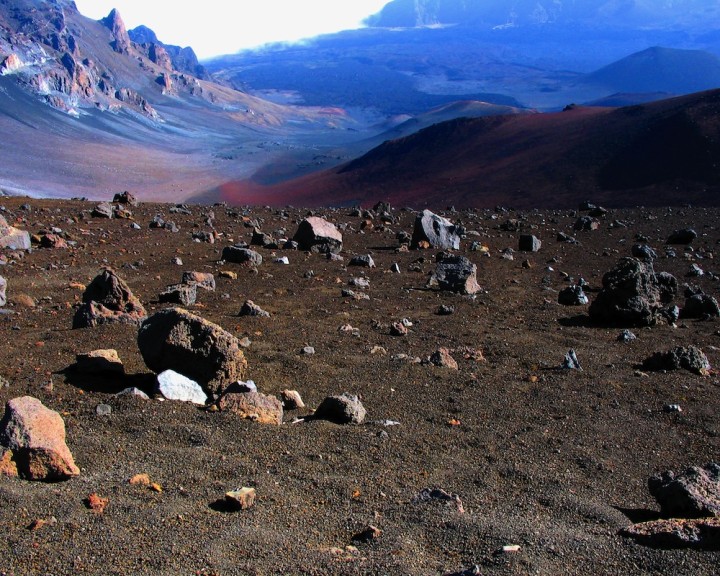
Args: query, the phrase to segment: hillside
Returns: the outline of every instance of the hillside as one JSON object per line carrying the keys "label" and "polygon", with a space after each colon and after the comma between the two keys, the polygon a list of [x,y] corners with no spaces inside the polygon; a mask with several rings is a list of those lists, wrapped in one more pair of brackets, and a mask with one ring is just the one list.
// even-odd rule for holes
{"label": "hillside", "polygon": [[220,188],[222,200],[249,205],[260,201],[277,205],[293,202],[308,205],[368,205],[380,199],[416,207],[490,207],[500,204],[518,208],[571,207],[590,196],[609,206],[701,204],[717,205],[720,171],[716,159],[720,153],[720,90],[619,109],[571,107],[561,113],[460,119],[431,126],[411,136],[387,142],[341,168],[273,187],[263,187],[251,181],[229,182]]}

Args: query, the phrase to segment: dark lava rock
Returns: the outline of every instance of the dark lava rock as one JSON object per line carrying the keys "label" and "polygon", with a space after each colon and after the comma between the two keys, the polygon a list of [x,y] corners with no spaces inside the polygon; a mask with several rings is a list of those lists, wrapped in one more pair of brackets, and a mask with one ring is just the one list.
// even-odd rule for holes
{"label": "dark lava rock", "polygon": [[682,474],[676,474],[672,471],[667,471],[649,478],[648,487],[651,494],[660,505],[662,514],[669,517],[694,518],[720,516],[720,463],[710,463],[703,467],[695,466],[687,468]]}
{"label": "dark lava rock", "polygon": [[262,264],[263,258],[259,253],[244,247],[234,246],[228,246],[223,249],[221,258],[228,262],[240,264],[244,264],[246,263],[254,266],[258,266]]}
{"label": "dark lava rock", "polygon": [[464,256],[455,256],[441,255],[436,267],[433,278],[437,283],[441,290],[445,290],[463,294],[475,294],[481,290],[476,278],[477,270],[477,266]]}
{"label": "dark lava rock", "polygon": [[326,420],[339,424],[361,424],[365,417],[366,411],[362,404],[357,396],[346,393],[339,396],[330,396],[325,398],[315,412],[312,418]]}
{"label": "dark lava rock", "polygon": [[646,244],[633,244],[631,251],[632,256],[643,259],[648,260],[652,260],[657,259],[657,254],[651,247]]}
{"label": "dark lava rock", "polygon": [[720,316],[720,306],[715,298],[706,294],[696,294],[686,299],[685,304],[680,315],[684,318],[697,318],[716,317]]}
{"label": "dark lava rock", "polygon": [[417,216],[415,221],[411,244],[411,248],[418,248],[421,242],[427,242],[431,247],[438,248],[443,250],[450,249],[458,250],[460,246],[461,229],[447,219],[437,215],[428,210],[425,210]]}
{"label": "dark lava rock", "polygon": [[127,191],[122,192],[124,193],[119,193],[115,194],[113,199],[113,203],[122,204],[132,206],[137,206],[139,203],[136,197],[131,193]]}
{"label": "dark lava rock", "polygon": [[629,330],[624,330],[618,334],[617,340],[620,342],[628,343],[633,341],[637,339],[637,337],[634,333]]}
{"label": "dark lava rock", "polygon": [[578,242],[576,238],[567,234],[562,232],[558,232],[557,237],[556,237],[558,242],[562,242],[572,244],[578,244]]}
{"label": "dark lava rock", "polygon": [[370,254],[366,255],[359,255],[352,258],[349,263],[350,266],[356,266],[373,268],[376,267],[375,263]]}
{"label": "dark lava rock", "polygon": [[246,300],[240,310],[239,316],[266,317],[270,317],[270,313],[264,310],[256,304],[251,300]]}
{"label": "dark lava rock", "polygon": [[678,282],[674,275],[667,272],[660,272],[656,274],[656,278],[660,291],[660,299],[663,304],[667,304],[673,301],[678,292]]}
{"label": "dark lava rock", "polygon": [[667,244],[684,245],[690,244],[698,236],[696,231],[690,228],[675,231],[667,238]]}
{"label": "dark lava rock", "polygon": [[601,223],[596,219],[589,216],[584,216],[577,219],[574,225],[574,229],[578,231],[586,230],[587,231],[591,231],[599,229]]}
{"label": "dark lava rock", "polygon": [[328,253],[337,254],[342,250],[343,240],[342,235],[335,225],[320,217],[312,216],[304,219],[300,224],[292,240],[298,243],[299,249],[318,253]]}
{"label": "dark lava rock", "polygon": [[564,288],[558,293],[558,300],[559,304],[569,306],[587,305],[589,301],[581,286],[577,285]]}
{"label": "dark lava rock", "polygon": [[93,327],[101,324],[118,323],[138,324],[143,321],[146,316],[146,311],[138,299],[134,296],[125,282],[111,268],[106,268],[89,284],[83,295],[83,303],[76,312],[73,321],[73,328]]}
{"label": "dark lava rock", "polygon": [[538,238],[533,235],[525,234],[519,236],[519,251],[533,252],[537,252],[540,250],[542,243]]}
{"label": "dark lava rock", "polygon": [[171,308],[152,315],[143,322],[138,333],[138,345],[142,356],[147,366],[156,373],[171,369],[199,383],[208,395],[221,393],[226,387],[243,377],[247,363],[237,339],[219,326],[180,308]]}
{"label": "dark lava rock", "polygon": [[686,347],[677,346],[667,352],[657,352],[645,360],[642,365],[645,370],[673,370],[684,369],[700,375],[705,375],[711,367],[707,358],[703,352],[695,346],[690,345]]}
{"label": "dark lava rock", "polygon": [[621,259],[614,269],[605,274],[602,281],[604,287],[592,303],[589,309],[590,317],[596,322],[606,324],[626,326],[648,326],[656,323],[662,305],[660,285],[650,262],[642,262],[633,258],[626,257]]}

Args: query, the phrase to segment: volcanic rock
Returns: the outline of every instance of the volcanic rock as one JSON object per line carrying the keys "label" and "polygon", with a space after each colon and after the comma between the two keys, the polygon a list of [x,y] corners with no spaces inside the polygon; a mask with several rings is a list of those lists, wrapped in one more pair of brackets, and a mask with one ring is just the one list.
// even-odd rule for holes
{"label": "volcanic rock", "polygon": [[125,282],[111,268],[105,268],[88,286],[83,295],[83,303],[77,310],[73,320],[73,328],[93,327],[101,324],[118,323],[139,324],[146,316],[146,311],[138,299],[134,296]]}
{"label": "volcanic rock", "polygon": [[650,262],[642,262],[633,258],[626,257],[621,259],[614,269],[605,274],[602,281],[604,287],[589,307],[590,317],[596,322],[606,324],[626,326],[648,326],[653,324],[657,321],[662,304],[660,286]]}
{"label": "volcanic rock", "polygon": [[164,371],[157,375],[157,389],[166,399],[187,402],[191,402],[195,404],[204,405],[207,400],[207,396],[198,383],[170,369]]}
{"label": "volcanic rock", "polygon": [[295,390],[284,389],[280,394],[282,402],[285,408],[290,410],[295,409],[300,409],[305,407],[305,404],[299,392]]}
{"label": "volcanic rock", "polygon": [[215,279],[213,273],[206,273],[191,271],[187,271],[183,273],[181,284],[194,285],[208,291],[215,291],[216,287]]}
{"label": "volcanic rock", "polygon": [[128,205],[133,207],[139,205],[137,198],[131,193],[127,191],[123,191],[125,192],[115,194],[113,199],[113,203]]}
{"label": "volcanic rock", "polygon": [[706,375],[710,369],[710,364],[706,356],[700,349],[691,345],[686,347],[677,346],[666,352],[657,352],[645,360],[642,365],[645,370],[673,370],[684,369],[700,375]]}
{"label": "volcanic rock", "polygon": [[270,317],[270,313],[264,310],[259,306],[255,304],[252,300],[246,300],[243,305],[239,313],[240,316],[266,317]]}
{"label": "volcanic rock", "polygon": [[7,280],[2,276],[0,276],[0,306],[5,306],[7,302],[7,297],[6,293],[7,287]]}
{"label": "volcanic rock", "polygon": [[589,216],[582,216],[576,220],[574,226],[574,230],[579,231],[585,230],[588,231],[593,231],[599,229],[601,223],[596,219]]}
{"label": "volcanic rock", "polygon": [[251,487],[243,487],[242,489],[230,491],[225,494],[225,504],[229,510],[234,511],[244,510],[250,508],[254,505],[256,497],[256,489]]}
{"label": "volcanic rock", "polygon": [[670,234],[667,240],[667,244],[685,245],[690,244],[693,240],[697,238],[697,232],[690,228],[685,229],[677,230]]}
{"label": "volcanic rock", "polygon": [[646,244],[634,244],[631,249],[632,256],[638,258],[646,260],[653,260],[657,259],[657,254],[651,247]]}
{"label": "volcanic rock", "polygon": [[463,294],[475,294],[482,289],[477,282],[477,266],[464,256],[450,256],[441,254],[431,281],[436,282],[440,289]]}
{"label": "volcanic rock", "polygon": [[648,488],[651,494],[661,506],[661,512],[666,516],[673,517],[692,518],[720,516],[720,464],[712,462],[703,467],[697,466],[690,467],[680,474],[676,474],[672,471],[667,471],[649,478],[648,483]]}
{"label": "volcanic rock", "polygon": [[660,299],[662,303],[667,304],[673,301],[673,300],[678,293],[678,281],[672,274],[665,272],[660,272],[656,274],[656,278],[660,291]]}
{"label": "volcanic rock", "polygon": [[338,230],[335,225],[320,217],[312,216],[305,219],[300,223],[297,231],[292,240],[296,242],[301,250],[307,250],[318,253],[324,253],[335,254],[339,253],[342,249],[343,240],[342,235]]}
{"label": "volcanic rock", "polygon": [[113,207],[110,203],[106,202],[102,202],[95,207],[90,215],[95,218],[99,218],[112,219],[114,215],[114,211]]}
{"label": "volcanic rock", "polygon": [[190,306],[196,303],[197,295],[197,284],[179,284],[169,286],[161,293],[159,295],[158,299],[160,303],[168,303],[179,304],[183,306]]}
{"label": "volcanic rock", "polygon": [[439,348],[430,356],[429,361],[432,364],[436,366],[443,367],[455,370],[459,369],[457,362],[451,355],[447,348]]}
{"label": "volcanic rock", "polygon": [[223,249],[222,256],[222,260],[233,263],[242,264],[249,264],[253,266],[257,266],[261,265],[263,260],[262,255],[254,251],[247,248],[236,246],[228,246]]}
{"label": "volcanic rock", "polygon": [[7,401],[3,418],[0,422],[0,445],[8,450],[0,456],[6,472],[11,471],[28,480],[53,481],[66,480],[80,473],[65,442],[65,425],[61,416],[56,412],[45,407],[38,399],[29,396],[25,396]]}
{"label": "volcanic rock", "polygon": [[443,250],[450,249],[458,250],[460,247],[460,240],[461,230],[455,225],[447,219],[437,215],[428,210],[424,210],[421,214],[416,217],[411,243],[411,248],[418,248],[422,242],[426,242],[432,247]]}
{"label": "volcanic rock", "polygon": [[663,519],[635,524],[620,531],[620,535],[631,538],[642,544],[660,548],[692,548],[704,550],[720,550],[720,518],[714,517],[712,518],[688,519]]}
{"label": "volcanic rock", "polygon": [[358,266],[371,268],[375,268],[376,266],[370,254],[365,255],[359,255],[354,257],[350,260],[349,265],[354,266]]}
{"label": "volcanic rock", "polygon": [[239,416],[244,419],[248,419],[263,424],[269,424],[278,425],[282,424],[283,418],[283,406],[280,400],[274,397],[263,394],[256,391],[248,392],[228,392],[222,395],[218,403],[218,408],[222,411],[229,411]]}
{"label": "volcanic rock", "polygon": [[705,294],[696,294],[687,298],[681,313],[682,318],[695,318],[716,317],[720,316],[720,307],[716,299],[712,296]]}
{"label": "volcanic rock", "polygon": [[12,250],[31,250],[31,242],[30,235],[27,231],[23,231],[9,225],[4,216],[0,215],[0,248],[8,248]]}
{"label": "volcanic rock", "polygon": [[542,243],[538,238],[533,235],[526,234],[522,234],[519,238],[519,251],[533,252],[537,252],[540,250]]}
{"label": "volcanic rock", "polygon": [[138,344],[142,357],[149,368],[157,373],[171,369],[198,382],[208,395],[221,393],[227,386],[243,377],[247,362],[236,338],[219,326],[180,308],[171,308],[156,313],[143,322],[138,333]]}
{"label": "volcanic rock", "polygon": [[316,410],[313,416],[316,419],[327,420],[339,424],[361,424],[365,417],[366,411],[358,397],[344,392],[342,395],[326,397]]}
{"label": "volcanic rock", "polygon": [[115,51],[121,54],[128,54],[131,46],[131,42],[124,23],[117,9],[113,9],[108,16],[100,20],[101,23],[111,30],[114,39],[112,46]]}
{"label": "volcanic rock", "polygon": [[565,288],[560,291],[558,295],[558,300],[559,304],[569,306],[587,305],[589,301],[581,286],[577,285],[573,285]]}
{"label": "volcanic rock", "polygon": [[75,370],[79,372],[92,374],[99,373],[115,373],[124,374],[124,366],[116,350],[112,349],[100,349],[85,353],[77,354],[76,359]]}

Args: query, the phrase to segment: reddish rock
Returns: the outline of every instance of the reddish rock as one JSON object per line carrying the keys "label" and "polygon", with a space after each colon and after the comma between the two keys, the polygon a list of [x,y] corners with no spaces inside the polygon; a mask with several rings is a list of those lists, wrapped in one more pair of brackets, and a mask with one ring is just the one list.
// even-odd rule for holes
{"label": "reddish rock", "polygon": [[301,222],[293,239],[298,245],[301,250],[307,250],[322,253],[330,253],[337,254],[342,250],[343,240],[342,234],[338,230],[335,225],[319,217],[312,216],[305,219]]}
{"label": "reddish rock", "polygon": [[632,538],[640,543],[655,547],[668,548],[695,548],[709,550],[720,550],[720,517],[697,519],[663,519],[635,524],[621,530],[620,535]]}
{"label": "reddish rock", "polygon": [[187,271],[183,273],[181,284],[193,284],[200,288],[210,291],[215,291],[216,285],[215,279],[213,274],[193,271]]}
{"label": "reddish rock", "polygon": [[58,413],[47,408],[36,398],[26,396],[10,400],[6,405],[5,413],[0,424],[0,444],[8,450],[0,459],[0,469],[7,471],[11,460],[15,465],[18,475],[29,480],[52,481],[66,480],[80,473],[65,442],[65,427],[63,419]]}
{"label": "reddish rock", "polygon": [[128,286],[112,269],[106,268],[92,281],[83,294],[83,304],[76,312],[73,322],[73,328],[93,327],[101,324],[118,323],[139,324],[146,316],[146,311],[138,299],[133,295]]}
{"label": "reddish rock", "polygon": [[58,235],[50,233],[42,235],[40,239],[40,246],[44,248],[57,249],[64,249],[68,248],[67,242],[63,238]]}
{"label": "reddish rock", "polygon": [[244,419],[249,419],[262,424],[271,424],[278,425],[282,424],[283,416],[283,410],[282,403],[277,398],[256,392],[238,392],[240,393],[229,392],[222,396],[218,404],[219,410],[232,412]]}
{"label": "reddish rock", "polygon": [[440,367],[444,367],[456,370],[458,369],[458,365],[454,358],[450,354],[449,350],[446,348],[441,348],[436,351],[430,356],[430,362],[435,365]]}

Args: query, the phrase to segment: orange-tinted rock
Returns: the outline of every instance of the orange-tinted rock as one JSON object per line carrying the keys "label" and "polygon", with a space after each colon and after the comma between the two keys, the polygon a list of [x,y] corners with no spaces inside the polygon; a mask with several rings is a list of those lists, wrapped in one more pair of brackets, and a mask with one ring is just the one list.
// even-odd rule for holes
{"label": "orange-tinted rock", "polygon": [[283,416],[283,410],[282,403],[277,398],[256,392],[231,393],[224,394],[218,404],[220,410],[233,412],[244,419],[249,419],[262,424],[271,424],[278,425],[282,424]]}
{"label": "orange-tinted rock", "polygon": [[[19,476],[30,480],[53,481],[66,480],[80,473],[65,442],[65,426],[62,417],[56,412],[47,408],[36,398],[26,396],[10,400],[6,405],[5,413],[0,425],[0,444],[9,450],[12,454],[9,458],[15,463]],[[8,466],[7,452],[1,460],[3,468]]]}

